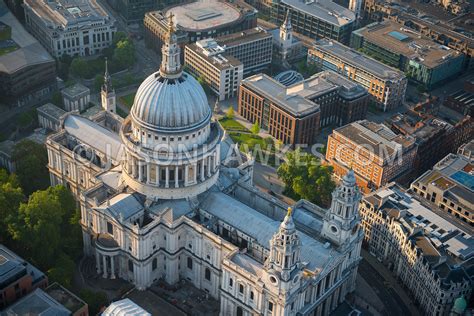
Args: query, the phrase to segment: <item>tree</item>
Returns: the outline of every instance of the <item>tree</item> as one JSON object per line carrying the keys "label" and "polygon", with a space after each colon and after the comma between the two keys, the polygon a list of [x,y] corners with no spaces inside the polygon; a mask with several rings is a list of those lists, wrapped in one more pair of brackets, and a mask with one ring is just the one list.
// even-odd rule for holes
{"label": "tree", "polygon": [[58,197],[55,195],[52,187],[47,190],[34,192],[30,197],[27,203],[21,203],[18,212],[18,216],[16,220],[9,224],[9,230],[13,238],[33,262],[43,269],[47,270],[54,265],[60,248],[62,238],[61,229],[61,225],[65,212],[62,208]]}
{"label": "tree", "polygon": [[330,205],[331,199],[331,194],[335,187],[335,183],[331,179],[332,167],[321,165],[319,160],[314,156],[307,153],[301,153],[300,149],[297,150],[287,153],[285,162],[281,164],[277,171],[278,176],[285,184],[285,191],[284,193],[295,199],[306,199],[312,202],[326,207]]}
{"label": "tree", "polygon": [[100,292],[96,292],[88,289],[83,289],[82,291],[81,289],[79,296],[88,304],[89,310],[89,314],[92,315],[96,315],[100,312],[101,308],[107,305],[108,305],[108,299],[106,293],[101,291]]}
{"label": "tree", "polygon": [[77,57],[73,59],[69,68],[69,72],[73,75],[78,77],[83,78],[87,75],[89,66],[88,65],[86,61],[82,58]]}
{"label": "tree", "polygon": [[36,143],[30,140],[24,140],[15,145],[12,155],[12,160],[15,161],[18,179],[24,192],[27,196],[37,190],[46,189],[49,185],[49,173],[46,166],[47,166],[48,162],[47,152],[44,146]]}
{"label": "tree", "polygon": [[231,119],[233,119],[235,115],[233,106],[231,105],[227,111],[226,116],[226,118]]}
{"label": "tree", "polygon": [[256,120],[254,124],[252,126],[250,130],[252,134],[257,135],[259,134],[260,130],[260,126],[258,122],[258,120]]}
{"label": "tree", "polygon": [[72,286],[72,281],[75,269],[75,263],[70,257],[63,253],[59,255],[59,256],[56,262],[55,261],[55,266],[47,271],[48,276],[50,283],[56,282],[70,289]]}
{"label": "tree", "polygon": [[132,42],[128,39],[122,39],[116,43],[116,47],[114,51],[114,56],[113,58],[115,62],[119,64],[122,68],[127,68],[133,65],[135,61],[135,49]]}
{"label": "tree", "polygon": [[19,206],[21,202],[24,198],[23,192],[19,186],[19,182],[14,174],[8,175],[5,169],[0,169],[0,244],[6,241],[9,239],[9,235],[7,227],[10,222],[14,219],[17,214]]}
{"label": "tree", "polygon": [[115,45],[116,46],[118,42],[128,39],[126,33],[121,31],[119,31],[115,33],[113,39],[113,45]]}

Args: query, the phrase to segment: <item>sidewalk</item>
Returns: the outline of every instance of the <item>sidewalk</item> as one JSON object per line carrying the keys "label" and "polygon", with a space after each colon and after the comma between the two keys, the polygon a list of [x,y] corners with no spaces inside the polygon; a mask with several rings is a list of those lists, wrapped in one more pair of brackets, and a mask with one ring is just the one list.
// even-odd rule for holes
{"label": "sidewalk", "polygon": [[374,269],[381,275],[383,276],[388,286],[390,286],[398,295],[401,299],[405,305],[410,311],[411,315],[421,315],[419,311],[414,304],[413,300],[407,295],[409,295],[405,289],[403,289],[399,283],[388,269],[366,250],[361,248],[361,255],[370,265]]}

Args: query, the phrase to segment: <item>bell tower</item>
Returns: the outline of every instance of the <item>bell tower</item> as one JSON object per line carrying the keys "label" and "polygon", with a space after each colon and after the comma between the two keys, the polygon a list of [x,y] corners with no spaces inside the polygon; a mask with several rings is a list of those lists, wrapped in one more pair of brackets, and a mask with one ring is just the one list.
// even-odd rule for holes
{"label": "bell tower", "polygon": [[301,268],[300,251],[301,253],[301,241],[297,234],[296,228],[292,218],[292,209],[288,208],[287,214],[280,225],[279,230],[275,233],[270,241],[270,252],[264,266],[266,273],[266,278],[273,287],[279,291],[287,292],[291,292],[293,288],[298,288],[294,286],[299,280],[299,272]]}
{"label": "bell tower", "polygon": [[104,82],[101,89],[101,102],[102,108],[106,111],[114,113],[116,113],[116,98],[115,91],[112,86],[112,83],[111,78],[109,74],[108,67],[108,62],[106,58],[105,63],[105,67]]}
{"label": "bell tower", "polygon": [[288,9],[285,19],[283,23],[280,27],[279,36],[280,48],[282,56],[282,59],[285,60],[288,56],[293,40],[292,28],[291,21],[290,12]]}
{"label": "bell tower", "polygon": [[353,170],[352,169],[342,178],[342,184],[335,189],[332,194],[332,203],[330,208],[325,215],[323,224],[322,235],[338,246],[348,243],[358,236],[357,232],[360,219],[358,211],[358,207],[361,197],[361,195],[356,184],[356,178]]}

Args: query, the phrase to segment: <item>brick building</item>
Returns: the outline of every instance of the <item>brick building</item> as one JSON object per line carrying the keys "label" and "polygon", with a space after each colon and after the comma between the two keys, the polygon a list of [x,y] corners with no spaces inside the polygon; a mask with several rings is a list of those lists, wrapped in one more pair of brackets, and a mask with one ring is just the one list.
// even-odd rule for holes
{"label": "brick building", "polygon": [[397,135],[386,126],[365,120],[351,123],[342,127],[334,129],[332,134],[328,138],[326,157],[327,162],[333,167],[336,176],[341,177],[351,168],[355,171],[357,182],[366,193],[372,189],[376,189],[407,174],[413,166],[417,150],[414,137],[409,136]]}
{"label": "brick building", "polygon": [[0,309],[4,308],[15,301],[38,288],[45,288],[48,284],[48,280],[47,276],[35,267],[4,246],[0,244]]}
{"label": "brick building", "polygon": [[287,87],[266,75],[256,75],[243,80],[241,84],[239,98],[239,114],[251,122],[258,121],[262,128],[268,130],[270,134],[284,143],[295,144],[313,144],[320,127],[331,125],[343,125],[353,121],[365,118],[368,101],[368,93],[364,88],[333,72],[328,71],[319,73],[303,81],[291,85]]}

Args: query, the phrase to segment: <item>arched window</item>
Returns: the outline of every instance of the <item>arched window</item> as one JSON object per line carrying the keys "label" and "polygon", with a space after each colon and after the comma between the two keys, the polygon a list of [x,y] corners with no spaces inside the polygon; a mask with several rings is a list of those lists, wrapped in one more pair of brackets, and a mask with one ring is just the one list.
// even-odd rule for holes
{"label": "arched window", "polygon": [[192,258],[188,257],[187,260],[187,266],[191,271],[193,267],[193,263]]}
{"label": "arched window", "polygon": [[250,293],[250,300],[252,300],[253,302],[254,298],[254,293],[252,290]]}
{"label": "arched window", "polygon": [[243,310],[239,305],[237,308],[236,316],[243,316]]}
{"label": "arched window", "polygon": [[205,271],[205,279],[209,281],[211,280],[211,272],[209,268],[206,268]]}
{"label": "arched window", "polygon": [[229,286],[232,287],[233,285],[233,280],[231,277],[229,280]]}
{"label": "arched window", "polygon": [[156,270],[157,266],[157,258],[154,258],[152,262],[152,269],[153,271]]}

